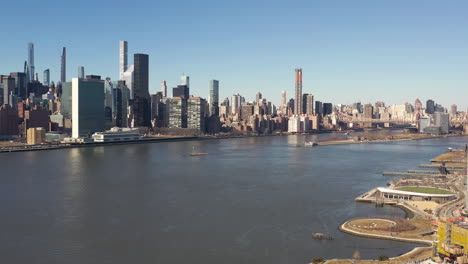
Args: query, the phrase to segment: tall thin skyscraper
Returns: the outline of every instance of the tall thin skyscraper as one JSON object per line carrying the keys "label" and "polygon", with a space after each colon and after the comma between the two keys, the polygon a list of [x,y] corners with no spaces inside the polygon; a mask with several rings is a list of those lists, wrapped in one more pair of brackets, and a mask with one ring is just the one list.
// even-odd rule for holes
{"label": "tall thin skyscraper", "polygon": [[303,105],[302,100],[302,69],[300,68],[298,68],[294,70],[296,75],[295,80],[295,93],[294,110],[294,114],[298,115],[302,114],[302,109]]}
{"label": "tall thin skyscraper", "polygon": [[31,80],[30,76],[31,77],[29,73],[29,68],[28,63],[29,62],[25,61],[24,66],[24,72],[26,76],[26,84],[30,82],[29,81]]}
{"label": "tall thin skyscraper", "polygon": [[124,72],[127,70],[128,66],[128,42],[123,40],[119,42],[119,74],[120,80],[122,80],[124,75]]}
{"label": "tall thin skyscraper", "polygon": [[219,105],[218,107],[219,101],[219,81],[217,80],[210,80],[209,102],[209,111],[210,116],[214,115],[218,116],[219,114]]}
{"label": "tall thin skyscraper", "polygon": [[50,71],[51,70],[48,69],[44,70],[43,75],[43,82],[45,86],[50,86]]}
{"label": "tall thin skyscraper", "polygon": [[29,43],[28,46],[28,58],[29,74],[28,79],[30,80],[34,80],[35,74],[34,57],[34,45],[33,43]]}
{"label": "tall thin skyscraper", "polygon": [[167,85],[166,80],[162,80],[164,81],[161,81],[161,90],[163,98],[166,98],[167,96]]}
{"label": "tall thin skyscraper", "polygon": [[61,57],[61,83],[67,82],[66,81],[66,47],[63,47],[63,49]]}
{"label": "tall thin skyscraper", "polygon": [[80,66],[78,69],[78,78],[80,79],[84,79],[85,77],[85,71],[84,66]]}

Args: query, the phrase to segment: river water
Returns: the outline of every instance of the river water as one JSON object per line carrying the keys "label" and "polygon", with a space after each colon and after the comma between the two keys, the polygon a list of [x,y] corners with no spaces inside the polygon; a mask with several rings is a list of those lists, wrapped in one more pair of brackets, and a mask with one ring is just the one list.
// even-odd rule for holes
{"label": "river water", "polygon": [[[327,258],[350,258],[357,249],[362,258],[374,258],[382,254],[395,256],[413,249],[414,244],[356,237],[340,232],[337,226],[350,218],[368,216],[404,216],[403,210],[391,207],[377,208],[370,204],[355,203],[354,198],[372,188],[385,185],[390,179],[382,176],[382,171],[403,171],[414,168],[445,151],[446,147],[462,147],[468,140],[463,137],[400,142],[312,147],[302,147],[303,142],[337,135],[285,136],[178,142],[67,149],[48,151],[0,154],[0,228],[0,263],[86,263],[90,264],[153,263],[309,263],[313,257],[320,256]],[[317,241],[310,235],[316,232],[333,235],[335,240]],[[209,155],[190,157],[193,148]]]}

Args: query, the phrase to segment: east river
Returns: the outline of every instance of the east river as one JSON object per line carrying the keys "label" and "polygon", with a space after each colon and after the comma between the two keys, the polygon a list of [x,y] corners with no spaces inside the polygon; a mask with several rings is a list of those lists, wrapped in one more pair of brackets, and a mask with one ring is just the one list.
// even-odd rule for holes
{"label": "east river", "polygon": [[[419,245],[357,237],[340,232],[338,226],[350,218],[370,216],[405,216],[403,210],[391,207],[378,208],[373,205],[356,203],[354,198],[376,186],[383,186],[392,179],[382,176],[382,171],[403,171],[413,169],[445,151],[447,147],[463,147],[468,140],[463,137],[383,143],[304,147],[303,142],[333,136],[324,134],[317,136],[284,136],[195,141],[66,149],[46,151],[0,154],[0,263],[85,263],[89,264],[166,263],[256,263],[309,263],[313,257],[338,258],[350,258],[357,249],[362,258],[375,258],[380,255],[397,256]],[[317,232],[331,235],[336,239],[319,241],[313,239],[311,234]],[[190,156],[192,149],[209,154],[204,156]]]}

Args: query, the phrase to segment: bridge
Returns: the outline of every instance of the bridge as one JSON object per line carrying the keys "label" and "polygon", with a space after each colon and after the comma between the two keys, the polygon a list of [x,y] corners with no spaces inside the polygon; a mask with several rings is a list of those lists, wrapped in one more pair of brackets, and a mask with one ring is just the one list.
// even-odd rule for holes
{"label": "bridge", "polygon": [[[358,117],[347,115],[340,115],[337,117],[337,121],[345,123],[379,123],[402,124],[417,124],[419,120],[416,118],[387,118],[383,119],[367,118]],[[465,118],[452,118],[450,121],[450,126],[453,127],[468,127],[468,117],[463,117]]]}

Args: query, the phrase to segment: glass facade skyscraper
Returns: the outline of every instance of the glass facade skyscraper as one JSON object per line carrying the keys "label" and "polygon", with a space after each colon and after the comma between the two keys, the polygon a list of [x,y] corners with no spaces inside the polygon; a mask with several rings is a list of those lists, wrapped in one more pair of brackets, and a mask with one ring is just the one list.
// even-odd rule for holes
{"label": "glass facade skyscraper", "polygon": [[210,80],[209,102],[209,109],[211,117],[213,115],[219,116],[219,81],[217,80]]}
{"label": "glass facade skyscraper", "polygon": [[43,75],[43,84],[46,86],[50,86],[50,71],[51,70],[48,69],[44,70]]}
{"label": "glass facade skyscraper", "polygon": [[96,132],[104,131],[105,127],[104,98],[104,81],[97,78],[87,79],[83,79],[73,78],[71,83],[72,87],[72,138],[87,137],[93,133]]}

